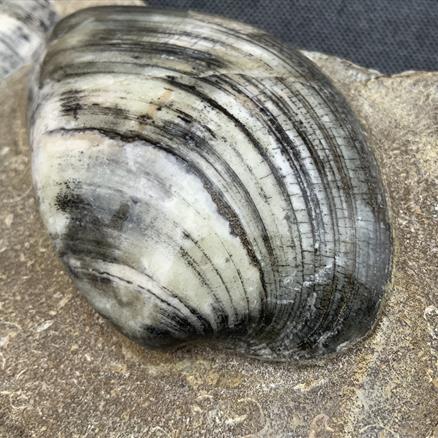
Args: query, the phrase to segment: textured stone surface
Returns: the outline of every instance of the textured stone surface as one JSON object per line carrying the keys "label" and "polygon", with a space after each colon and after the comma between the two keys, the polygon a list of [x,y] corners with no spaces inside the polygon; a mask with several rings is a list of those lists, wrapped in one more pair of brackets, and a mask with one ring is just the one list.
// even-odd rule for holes
{"label": "textured stone surface", "polygon": [[410,73],[386,77],[329,57],[310,54],[344,92],[365,127],[369,142],[375,149],[389,193],[396,246],[393,282],[380,322],[369,339],[341,356],[304,366],[264,363],[213,350],[206,346],[193,346],[167,352],[147,351],[129,341],[96,314],[77,292],[56,257],[39,219],[31,189],[30,162],[23,119],[26,71],[22,70],[0,85],[0,236],[0,436],[135,436],[166,437],[207,436],[376,437],[431,437],[438,433],[437,321],[438,311],[436,288],[438,281],[438,113],[438,73]]}

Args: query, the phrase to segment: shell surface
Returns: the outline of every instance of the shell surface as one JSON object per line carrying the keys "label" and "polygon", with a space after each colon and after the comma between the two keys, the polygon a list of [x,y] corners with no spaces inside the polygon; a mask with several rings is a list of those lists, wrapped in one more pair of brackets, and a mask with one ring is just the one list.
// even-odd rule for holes
{"label": "shell surface", "polygon": [[201,14],[168,12],[132,7],[113,7],[87,9],[64,19],[56,26],[46,55],[35,77],[30,118],[34,184],[44,222],[77,286],[97,310],[130,337],[152,347],[207,337],[261,358],[284,359],[310,358],[338,351],[366,335],[374,325],[390,274],[391,240],[386,203],[375,160],[350,109],[328,79],[304,55],[286,48],[260,30],[237,22]]}
{"label": "shell surface", "polygon": [[56,22],[57,15],[53,8],[50,0],[0,0],[0,79],[6,76],[16,70],[23,65],[30,62],[35,59],[42,48],[46,40],[46,36]]}

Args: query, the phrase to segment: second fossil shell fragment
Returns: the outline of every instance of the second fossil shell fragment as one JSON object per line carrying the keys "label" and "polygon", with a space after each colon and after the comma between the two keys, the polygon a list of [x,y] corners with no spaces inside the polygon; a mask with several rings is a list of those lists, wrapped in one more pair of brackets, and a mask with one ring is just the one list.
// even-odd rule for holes
{"label": "second fossil shell fragment", "polygon": [[36,59],[39,52],[43,50],[47,35],[51,30],[57,19],[57,15],[50,0],[0,0],[0,80],[16,70],[23,65],[31,62]]}

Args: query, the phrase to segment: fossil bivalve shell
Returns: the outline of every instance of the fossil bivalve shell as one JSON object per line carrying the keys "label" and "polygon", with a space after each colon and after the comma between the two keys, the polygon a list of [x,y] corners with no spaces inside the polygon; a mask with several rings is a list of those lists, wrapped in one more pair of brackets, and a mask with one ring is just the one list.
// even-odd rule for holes
{"label": "fossil bivalve shell", "polygon": [[0,0],[0,80],[16,70],[23,65],[32,62],[43,49],[46,41],[46,37],[57,20],[57,15],[50,0]]}
{"label": "fossil bivalve shell", "polygon": [[253,356],[276,359],[310,358],[340,350],[367,334],[375,323],[390,272],[391,241],[385,198],[375,160],[346,101],[313,63],[296,51],[288,49],[260,30],[237,22],[201,14],[169,12],[131,7],[107,7],[84,10],[62,20],[56,27],[34,82],[30,120],[34,183],[43,220],[75,282],[94,307],[129,336],[147,345],[158,346],[204,338],[221,341]]}

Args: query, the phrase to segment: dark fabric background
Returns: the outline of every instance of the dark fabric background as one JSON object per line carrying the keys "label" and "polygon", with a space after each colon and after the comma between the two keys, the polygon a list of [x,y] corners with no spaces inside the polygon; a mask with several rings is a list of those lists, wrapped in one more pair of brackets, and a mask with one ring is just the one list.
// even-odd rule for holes
{"label": "dark fabric background", "polygon": [[226,16],[250,23],[271,32],[278,38],[295,47],[325,52],[349,59],[358,64],[377,69],[388,74],[408,70],[438,70],[438,0],[147,0],[151,6],[198,10]]}

